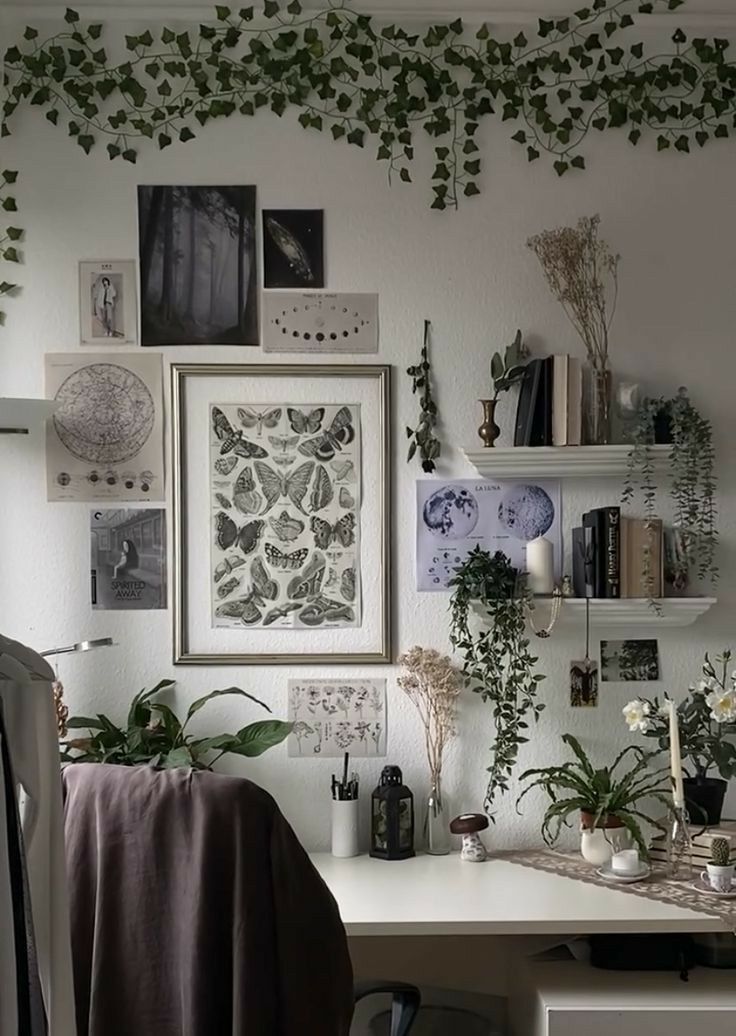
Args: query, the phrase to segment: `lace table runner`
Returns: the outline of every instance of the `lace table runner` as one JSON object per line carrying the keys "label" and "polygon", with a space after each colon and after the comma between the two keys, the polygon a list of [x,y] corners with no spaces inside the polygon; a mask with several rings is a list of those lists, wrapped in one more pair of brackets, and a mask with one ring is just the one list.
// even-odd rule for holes
{"label": "lace table runner", "polygon": [[721,899],[699,892],[692,888],[689,881],[674,881],[667,878],[663,870],[654,868],[648,878],[633,884],[616,883],[603,879],[596,873],[596,869],[577,853],[565,853],[548,850],[521,850],[492,854],[523,866],[552,873],[637,896],[652,899],[719,918],[727,925],[730,931],[736,933],[736,899]]}

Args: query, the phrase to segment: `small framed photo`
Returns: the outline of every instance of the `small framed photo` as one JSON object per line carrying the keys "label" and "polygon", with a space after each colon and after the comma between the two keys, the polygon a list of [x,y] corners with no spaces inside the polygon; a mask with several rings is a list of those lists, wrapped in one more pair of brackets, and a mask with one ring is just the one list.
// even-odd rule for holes
{"label": "small framed photo", "polygon": [[79,262],[80,317],[80,341],[82,345],[103,345],[137,344],[136,266],[134,260],[110,261],[92,260]]}

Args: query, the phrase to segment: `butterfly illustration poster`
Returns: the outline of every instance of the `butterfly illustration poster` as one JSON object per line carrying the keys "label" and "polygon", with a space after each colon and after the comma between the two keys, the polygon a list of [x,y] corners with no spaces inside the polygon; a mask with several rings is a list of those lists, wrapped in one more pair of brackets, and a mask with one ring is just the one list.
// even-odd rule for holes
{"label": "butterfly illustration poster", "polygon": [[212,540],[212,625],[216,628],[302,628],[353,627],[361,625],[360,520],[360,435],[360,405],[255,403],[243,404],[222,403],[210,405],[210,468]]}

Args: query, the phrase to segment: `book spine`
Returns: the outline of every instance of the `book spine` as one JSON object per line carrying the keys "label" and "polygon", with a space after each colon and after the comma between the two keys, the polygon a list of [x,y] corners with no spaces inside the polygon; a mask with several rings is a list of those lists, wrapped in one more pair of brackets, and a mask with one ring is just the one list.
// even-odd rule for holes
{"label": "book spine", "polygon": [[552,356],[552,375],[553,379],[552,394],[552,446],[564,446],[568,444],[568,397],[569,357],[565,354]]}
{"label": "book spine", "polygon": [[606,558],[603,515],[601,510],[598,509],[585,513],[583,517],[583,527],[589,531],[586,537],[586,553],[591,549],[593,554],[592,569],[592,596],[596,598],[606,597]]}
{"label": "book spine", "polygon": [[620,541],[620,507],[608,507],[602,509],[603,525],[604,562],[605,570],[604,597],[618,599],[620,595],[620,576],[621,564]]}

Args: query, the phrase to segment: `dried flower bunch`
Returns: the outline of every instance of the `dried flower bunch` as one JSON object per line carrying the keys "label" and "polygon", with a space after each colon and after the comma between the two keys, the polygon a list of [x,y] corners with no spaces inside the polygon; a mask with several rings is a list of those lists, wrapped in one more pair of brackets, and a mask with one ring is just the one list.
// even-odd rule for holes
{"label": "dried flower bunch", "polygon": [[449,657],[433,649],[415,646],[398,659],[402,672],[397,682],[418,710],[425,730],[425,744],[432,783],[436,785],[440,781],[444,749],[456,732],[456,700],[462,689],[462,680],[459,672],[453,665]]}
{"label": "dried flower bunch", "polygon": [[[529,239],[527,243],[537,256],[552,294],[561,304],[568,318],[584,343],[589,364],[597,371],[605,371],[608,366],[608,334],[615,311],[618,285],[617,272],[620,256],[613,254],[608,245],[598,237],[600,215],[580,218],[576,227],[563,227],[545,231]],[[609,295],[611,300],[610,316],[608,310]]]}

